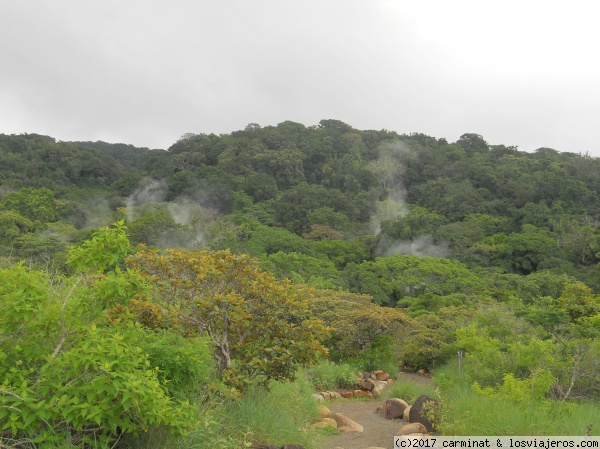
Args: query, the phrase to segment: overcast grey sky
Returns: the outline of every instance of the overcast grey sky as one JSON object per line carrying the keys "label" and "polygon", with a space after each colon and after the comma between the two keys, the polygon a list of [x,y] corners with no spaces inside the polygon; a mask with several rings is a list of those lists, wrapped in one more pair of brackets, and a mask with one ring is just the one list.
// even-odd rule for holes
{"label": "overcast grey sky", "polygon": [[0,0],[0,133],[36,132],[65,140],[102,140],[165,149],[185,133],[228,133],[254,122],[264,126],[290,120],[313,126],[323,119],[339,119],[359,129],[386,129],[404,133],[420,132],[454,141],[465,132],[479,133],[491,144],[515,145],[527,152],[545,146],[562,151],[600,153],[597,133],[600,122],[600,3],[596,0],[201,0],[46,0]]}

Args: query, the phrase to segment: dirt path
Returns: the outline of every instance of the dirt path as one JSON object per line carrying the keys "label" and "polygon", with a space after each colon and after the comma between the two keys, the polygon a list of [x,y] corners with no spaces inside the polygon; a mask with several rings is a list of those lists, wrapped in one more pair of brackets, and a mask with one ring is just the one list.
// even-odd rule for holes
{"label": "dirt path", "polygon": [[[365,449],[371,446],[389,448],[393,448],[393,437],[397,434],[397,430],[407,423],[401,419],[389,420],[377,413],[377,407],[383,408],[385,397],[366,401],[350,400],[335,400],[324,404],[333,412],[338,412],[364,426],[364,432],[344,432],[327,438],[320,449],[332,449],[339,447],[346,449]],[[403,381],[417,383],[433,384],[432,380],[416,374],[406,373],[401,373],[397,381]]]}
{"label": "dirt path", "polygon": [[321,449],[333,449],[336,447],[341,447],[345,449],[365,449],[371,446],[389,448],[393,448],[393,439],[398,429],[405,422],[401,420],[388,420],[376,413],[377,407],[382,407],[385,401],[381,398],[376,400],[363,401],[349,400],[337,400],[326,404],[331,411],[340,413],[365,427],[363,432],[344,432],[327,438]]}

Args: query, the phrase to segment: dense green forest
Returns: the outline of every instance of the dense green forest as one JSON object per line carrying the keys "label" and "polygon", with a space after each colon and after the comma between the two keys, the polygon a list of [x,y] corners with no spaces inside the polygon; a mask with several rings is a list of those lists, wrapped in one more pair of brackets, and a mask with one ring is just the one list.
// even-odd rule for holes
{"label": "dense green forest", "polygon": [[[200,392],[235,402],[257,388],[297,378],[298,368],[333,362],[358,369],[446,369],[454,363],[457,349],[466,351],[464,380],[482,400],[534,401],[538,404],[586,404],[600,399],[600,158],[542,148],[528,154],[512,146],[490,145],[478,134],[464,134],[454,143],[424,135],[358,129],[336,120],[322,120],[317,127],[290,122],[264,127],[254,124],[230,134],[186,134],[166,151],[100,142],[64,142],[34,134],[0,136],[0,438],[26,438],[53,448],[68,433],[71,444],[112,444],[118,437],[158,428],[182,433],[202,426],[208,448],[218,432],[196,416]],[[123,398],[118,382],[136,387]],[[446,429],[459,430],[456,417],[447,419]],[[220,442],[221,447],[236,447],[240,439]]]}

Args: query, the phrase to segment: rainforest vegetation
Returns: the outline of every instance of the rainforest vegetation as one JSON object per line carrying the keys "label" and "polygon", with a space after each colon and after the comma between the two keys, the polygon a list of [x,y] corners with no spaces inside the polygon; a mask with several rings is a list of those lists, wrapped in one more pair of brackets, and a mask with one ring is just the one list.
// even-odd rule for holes
{"label": "rainforest vegetation", "polygon": [[[424,135],[358,129],[337,120],[323,120],[315,127],[289,121],[265,128],[255,124],[229,134],[186,134],[165,151],[101,142],[63,142],[36,134],[0,135],[0,444],[28,444],[32,447],[144,447],[145,438],[164,439],[172,447],[234,448],[253,443],[283,444],[295,438],[311,448],[306,433],[261,433],[257,422],[244,428],[243,410],[278,396],[277,404],[305,411],[289,421],[296,429],[314,413],[309,391],[324,379],[314,373],[330,370],[331,387],[348,381],[355,370],[430,370],[439,373],[439,396],[453,414],[443,417],[442,432],[471,435],[507,430],[475,427],[456,406],[466,399],[486,404],[487,411],[504,402],[539,417],[548,428],[534,421],[518,432],[577,435],[600,432],[597,410],[600,393],[600,158],[542,148],[528,154],[513,146],[489,145],[480,134],[464,134],[455,143]],[[574,417],[567,428],[551,426],[557,415]],[[460,379],[455,366],[458,350],[465,353]]]}

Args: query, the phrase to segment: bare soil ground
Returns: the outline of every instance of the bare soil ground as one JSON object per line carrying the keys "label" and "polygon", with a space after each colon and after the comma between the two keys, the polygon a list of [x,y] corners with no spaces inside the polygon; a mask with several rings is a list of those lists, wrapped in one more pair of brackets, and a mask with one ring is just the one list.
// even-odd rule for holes
{"label": "bare soil ground", "polygon": [[[407,423],[401,419],[389,420],[377,413],[377,407],[382,408],[386,398],[377,398],[366,401],[362,400],[342,399],[324,403],[331,411],[340,413],[364,426],[364,432],[344,432],[327,438],[320,449],[332,449],[339,447],[346,449],[365,449],[371,446],[393,449],[393,437],[397,434],[397,430]],[[421,375],[409,373],[400,373],[397,382],[408,382],[428,384],[433,384],[432,380]]]}

